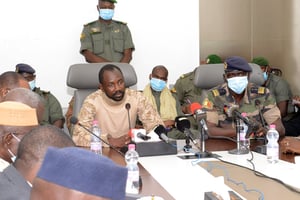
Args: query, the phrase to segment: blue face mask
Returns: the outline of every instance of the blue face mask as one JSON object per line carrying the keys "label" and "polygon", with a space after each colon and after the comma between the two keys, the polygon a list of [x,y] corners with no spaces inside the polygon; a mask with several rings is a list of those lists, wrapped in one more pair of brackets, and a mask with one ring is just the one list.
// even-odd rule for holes
{"label": "blue face mask", "polygon": [[155,78],[151,78],[150,83],[151,88],[154,90],[158,92],[161,92],[166,86],[166,82],[160,79]]}
{"label": "blue face mask", "polygon": [[267,72],[263,72],[263,77],[265,81],[268,79],[268,75]]}
{"label": "blue face mask", "polygon": [[244,91],[248,84],[248,78],[247,76],[243,76],[241,77],[235,77],[227,79],[228,85],[229,88],[237,94],[241,94]]}
{"label": "blue face mask", "polygon": [[112,19],[114,14],[114,10],[112,9],[100,9],[99,12],[99,16],[104,20],[110,20]]}
{"label": "blue face mask", "polygon": [[35,86],[36,88],[36,84],[35,80],[33,80],[27,83],[29,84],[31,90],[34,90]]}

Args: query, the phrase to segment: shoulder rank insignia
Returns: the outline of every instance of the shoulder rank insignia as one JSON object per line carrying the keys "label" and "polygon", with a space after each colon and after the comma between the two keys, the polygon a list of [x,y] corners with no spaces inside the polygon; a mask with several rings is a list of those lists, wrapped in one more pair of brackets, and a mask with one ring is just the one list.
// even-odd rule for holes
{"label": "shoulder rank insignia", "polygon": [[204,104],[202,106],[207,109],[212,109],[213,107],[213,103],[211,101],[210,102],[208,98],[205,98],[202,104]]}
{"label": "shoulder rank insignia", "polygon": [[175,87],[174,87],[170,90],[172,93],[176,93],[177,92]]}
{"label": "shoulder rank insignia", "polygon": [[266,88],[264,87],[251,87],[250,91],[252,92],[250,93],[261,94],[265,94],[266,90]]}
{"label": "shoulder rank insignia", "polygon": [[214,96],[214,97],[221,96],[225,95],[226,94],[226,90],[222,88],[218,89],[214,89],[211,91]]}

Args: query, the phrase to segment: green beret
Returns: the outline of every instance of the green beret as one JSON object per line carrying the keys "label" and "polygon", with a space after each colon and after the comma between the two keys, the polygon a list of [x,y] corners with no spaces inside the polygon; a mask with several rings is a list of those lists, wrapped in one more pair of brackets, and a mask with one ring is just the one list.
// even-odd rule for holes
{"label": "green beret", "polygon": [[106,1],[112,3],[117,3],[117,1],[115,0],[100,0],[102,1]]}
{"label": "green beret", "polygon": [[206,59],[206,64],[215,64],[222,63],[222,59],[217,55],[216,54],[213,54],[209,55]]}
{"label": "green beret", "polygon": [[252,63],[254,63],[260,66],[268,66],[269,64],[268,60],[267,60],[263,57],[255,57],[257,58],[253,58]]}

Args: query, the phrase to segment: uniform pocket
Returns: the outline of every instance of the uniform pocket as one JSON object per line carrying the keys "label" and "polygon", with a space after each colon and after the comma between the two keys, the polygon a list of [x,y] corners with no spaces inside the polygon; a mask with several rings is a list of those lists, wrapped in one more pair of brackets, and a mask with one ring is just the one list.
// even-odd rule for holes
{"label": "uniform pocket", "polygon": [[103,34],[99,33],[94,33],[93,35],[92,33],[93,45],[93,50],[94,54],[99,54],[103,53],[104,49],[104,39]]}
{"label": "uniform pocket", "polygon": [[114,35],[113,38],[113,47],[115,52],[123,53],[124,49],[124,39],[121,34],[116,34],[118,35]]}

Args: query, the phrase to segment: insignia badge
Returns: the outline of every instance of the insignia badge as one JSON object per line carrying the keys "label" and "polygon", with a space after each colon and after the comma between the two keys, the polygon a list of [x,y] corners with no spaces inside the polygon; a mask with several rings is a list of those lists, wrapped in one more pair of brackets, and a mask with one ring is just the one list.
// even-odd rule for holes
{"label": "insignia badge", "polygon": [[208,98],[205,98],[204,102],[203,100],[203,107],[208,109],[212,109],[213,107],[213,103],[211,101],[210,102]]}
{"label": "insignia badge", "polygon": [[265,92],[265,88],[263,87],[259,87],[258,90],[258,94],[264,94]]}
{"label": "insignia badge", "polygon": [[224,70],[226,70],[228,66],[226,62],[224,62]]}
{"label": "insignia badge", "polygon": [[91,30],[92,34],[93,33],[101,32],[99,27],[92,27]]}
{"label": "insignia badge", "polygon": [[216,97],[220,95],[219,90],[217,89],[213,89],[215,90],[212,90],[213,95]]}
{"label": "insignia badge", "polygon": [[82,33],[80,36],[80,39],[84,39],[85,38],[85,34]]}
{"label": "insignia badge", "polygon": [[114,29],[114,33],[119,33],[120,31],[120,29],[116,29],[115,31]]}
{"label": "insignia badge", "polygon": [[171,90],[172,93],[176,93],[177,92],[174,86]]}

